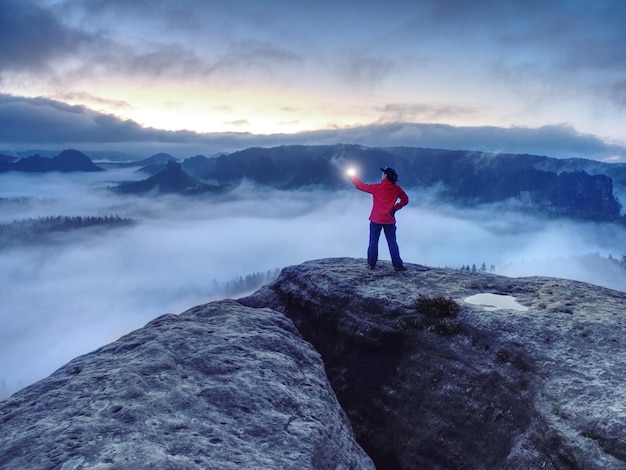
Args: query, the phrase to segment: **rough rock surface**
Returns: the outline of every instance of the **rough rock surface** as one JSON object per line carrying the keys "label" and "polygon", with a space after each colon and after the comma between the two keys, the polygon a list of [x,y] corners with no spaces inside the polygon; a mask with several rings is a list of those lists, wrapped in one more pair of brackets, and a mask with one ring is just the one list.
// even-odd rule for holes
{"label": "rough rock surface", "polygon": [[356,442],[351,427],[328,382],[320,356],[298,333],[290,319],[273,310],[248,308],[234,301],[220,301],[197,307],[179,315],[166,315],[106,346],[72,361],[53,374],[0,403],[0,469],[11,469],[300,469],[371,469],[374,465]]}
{"label": "rough rock surface", "polygon": [[[626,469],[626,294],[583,283],[552,278],[509,278],[495,275],[409,265],[406,272],[395,273],[388,263],[379,263],[377,270],[369,271],[364,260],[332,259],[314,261],[284,269],[276,282],[239,301],[253,307],[269,307],[287,313],[304,337],[322,354],[330,381],[350,419],[360,443],[380,469]],[[420,294],[431,299],[440,296],[454,300],[461,308],[456,318],[437,318],[415,308]],[[469,296],[486,293],[510,296],[528,310],[483,307],[463,301]]]}

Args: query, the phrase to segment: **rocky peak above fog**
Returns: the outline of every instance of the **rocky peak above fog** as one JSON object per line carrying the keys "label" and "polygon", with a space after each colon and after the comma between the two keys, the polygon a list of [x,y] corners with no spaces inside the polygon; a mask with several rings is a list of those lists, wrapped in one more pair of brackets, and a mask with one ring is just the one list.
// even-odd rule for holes
{"label": "rocky peak above fog", "polygon": [[23,158],[5,165],[1,169],[1,171],[16,171],[32,173],[63,172],[61,173],[78,172],[89,172],[106,171],[97,165],[86,155],[78,150],[68,149],[51,158],[43,157],[38,154]]}
{"label": "rocky peak above fog", "polygon": [[225,186],[206,184],[192,177],[184,171],[180,163],[170,159],[160,172],[144,180],[124,182],[114,188],[118,193],[133,194],[139,194],[150,193],[157,194],[161,193],[168,194],[195,195],[207,193],[217,194],[225,190]]}
{"label": "rocky peak above fog", "polygon": [[367,269],[365,260],[343,258],[311,261],[284,269],[276,281],[245,298],[208,303],[179,314],[164,316],[106,346],[72,361],[50,376],[0,403],[0,468],[150,468],[369,469],[448,469],[467,468],[626,469],[626,350],[624,346],[626,294],[579,282],[543,277],[517,278],[408,264],[408,271],[396,273],[388,262],[381,262],[375,271]]}
{"label": "rocky peak above fog", "polygon": [[[357,439],[380,469],[533,468],[626,469],[626,339],[626,294],[579,282],[545,277],[509,278],[492,274],[409,265],[409,271],[396,274],[388,262],[375,270],[368,270],[364,260],[331,259],[313,261],[284,269],[276,282],[240,302],[253,307],[268,306],[290,317],[301,333],[322,355],[330,381],[355,430]],[[438,299],[446,309],[434,310],[427,307]],[[458,313],[447,313],[449,305],[458,305]]]}

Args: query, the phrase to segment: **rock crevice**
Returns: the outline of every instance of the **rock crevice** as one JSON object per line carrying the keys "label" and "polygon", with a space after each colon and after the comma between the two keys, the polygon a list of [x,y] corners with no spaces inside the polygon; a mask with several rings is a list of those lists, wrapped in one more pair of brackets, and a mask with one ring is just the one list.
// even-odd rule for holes
{"label": "rock crevice", "polygon": [[[556,468],[626,469],[626,390],[621,382],[626,369],[623,337],[626,294],[579,282],[549,278],[509,278],[486,273],[473,273],[411,265],[406,273],[395,273],[388,264],[374,271],[366,270],[364,260],[334,259],[313,261],[285,269],[277,281],[240,302],[253,306],[267,306],[285,313],[323,356],[330,382],[352,422],[358,440],[380,468]],[[461,307],[453,330],[441,330],[414,307],[420,296],[451,298]],[[489,308],[463,301],[476,294],[497,294],[511,297],[527,310]]]}

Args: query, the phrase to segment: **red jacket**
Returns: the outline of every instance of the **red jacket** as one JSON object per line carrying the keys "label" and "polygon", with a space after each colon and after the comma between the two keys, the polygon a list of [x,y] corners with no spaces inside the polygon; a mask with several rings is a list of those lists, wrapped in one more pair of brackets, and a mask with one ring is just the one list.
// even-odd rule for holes
{"label": "red jacket", "polygon": [[351,179],[356,188],[362,191],[372,194],[373,198],[373,205],[369,220],[375,223],[382,224],[395,224],[396,220],[392,213],[407,205],[409,200],[403,189],[398,185],[384,178],[380,183],[370,184],[365,184],[358,178],[354,176]]}

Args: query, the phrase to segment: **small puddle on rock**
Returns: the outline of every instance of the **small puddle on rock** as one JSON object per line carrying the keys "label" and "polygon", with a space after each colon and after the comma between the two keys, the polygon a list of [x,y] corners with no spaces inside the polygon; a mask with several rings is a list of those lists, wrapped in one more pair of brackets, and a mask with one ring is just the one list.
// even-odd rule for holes
{"label": "small puddle on rock", "polygon": [[527,311],[528,308],[518,303],[513,296],[485,293],[477,294],[465,298],[464,301],[471,304],[480,306],[488,310],[493,310],[504,309],[522,311]]}

